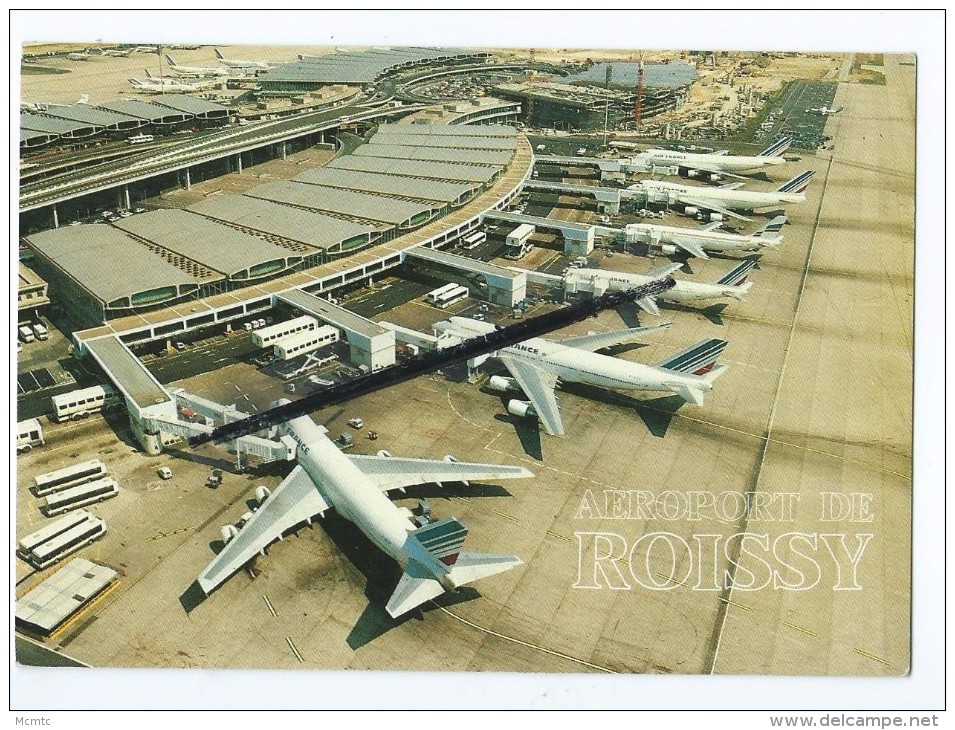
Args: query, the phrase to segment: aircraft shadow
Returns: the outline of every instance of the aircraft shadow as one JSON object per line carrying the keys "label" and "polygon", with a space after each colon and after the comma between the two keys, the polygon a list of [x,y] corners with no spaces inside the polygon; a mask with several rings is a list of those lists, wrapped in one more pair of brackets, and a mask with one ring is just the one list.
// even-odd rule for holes
{"label": "aircraft shadow", "polygon": [[632,410],[636,412],[652,435],[662,439],[666,434],[672,420],[678,409],[684,405],[683,399],[676,395],[659,397],[651,400],[642,400],[613,391],[580,384],[567,384],[566,390],[586,398],[613,406]]}
{"label": "aircraft shadow", "polygon": [[197,581],[194,581],[179,597],[180,603],[187,614],[191,613],[192,611],[204,602],[207,597]]}
{"label": "aircraft shadow", "polygon": [[700,314],[712,323],[718,326],[723,326],[724,322],[721,315],[730,304],[726,302],[717,303],[705,308],[699,308],[672,302],[665,302],[660,305],[662,309],[687,312],[691,313]]}
{"label": "aircraft shadow", "polygon": [[536,418],[522,418],[508,414],[495,414],[494,419],[499,422],[512,425],[526,455],[538,461],[543,461],[540,426]]}
{"label": "aircraft shadow", "polygon": [[432,499],[439,498],[450,499],[454,497],[506,497],[513,496],[507,489],[499,485],[479,483],[471,483],[469,487],[460,482],[448,482],[439,487],[436,483],[431,483],[411,486],[407,487],[404,495],[396,492],[391,495],[411,499]]}

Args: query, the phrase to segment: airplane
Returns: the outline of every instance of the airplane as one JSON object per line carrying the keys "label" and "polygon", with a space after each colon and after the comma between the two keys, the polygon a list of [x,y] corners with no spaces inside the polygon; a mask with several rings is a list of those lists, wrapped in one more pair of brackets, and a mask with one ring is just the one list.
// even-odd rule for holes
{"label": "airplane", "polygon": [[[714,283],[677,280],[675,286],[656,296],[645,297],[635,301],[643,310],[655,316],[659,316],[660,312],[656,302],[656,298],[683,303],[730,297],[741,301],[753,284],[745,279],[758,263],[753,259],[746,259]],[[581,282],[587,282],[593,289],[594,296],[598,296],[607,291],[624,291],[643,285],[660,278],[670,275],[682,267],[682,263],[674,263],[657,268],[645,274],[636,274],[585,268],[573,269],[564,276],[564,282],[573,281],[579,291]]]}
{"label": "airplane", "polygon": [[800,203],[805,201],[805,190],[815,173],[810,170],[801,173],[782,185],[774,191],[762,192],[737,190],[744,183],[731,183],[714,188],[699,186],[691,186],[654,180],[642,180],[628,189],[642,191],[646,194],[648,203],[661,203],[666,205],[683,204],[686,215],[695,215],[701,211],[708,211],[746,221],[752,219],[734,212],[730,209],[740,209],[751,210],[789,203]]}
{"label": "airplane", "polygon": [[127,49],[125,50],[102,50],[101,53],[103,56],[112,57],[129,57],[134,49]]}
{"label": "airplane", "polygon": [[817,114],[817,115],[826,116],[834,115],[842,111],[845,108],[841,106],[837,108],[830,108],[826,106],[816,108],[809,108],[805,110],[806,113]]}
{"label": "airplane", "polygon": [[68,53],[66,56],[67,59],[75,61],[87,61],[91,59],[91,55],[87,50],[82,52],[78,52]]}
{"label": "airplane", "polygon": [[678,248],[698,258],[709,258],[706,251],[724,252],[735,251],[753,251],[764,247],[777,248],[785,237],[779,232],[788,219],[786,215],[778,215],[752,234],[742,235],[715,230],[723,224],[719,221],[708,223],[698,228],[690,228],[642,223],[628,224],[625,229],[627,243],[645,243],[652,246],[659,246],[667,255],[676,253]]}
{"label": "airplane", "polygon": [[187,82],[176,79],[168,78],[157,79],[146,69],[146,79],[131,78],[127,80],[138,90],[145,93],[186,93],[195,92],[210,88],[216,84],[215,80]]}
{"label": "airplane", "polygon": [[222,64],[230,68],[245,69],[269,69],[271,65],[262,61],[252,61],[232,59],[226,59],[216,47],[214,50],[217,60]]}
{"label": "airplane", "polygon": [[229,76],[231,72],[229,69],[220,67],[190,67],[178,65],[170,55],[166,54],[165,58],[171,70],[180,76],[187,77],[206,77]]}
{"label": "airplane", "polygon": [[[412,511],[397,506],[385,495],[390,491],[421,483],[533,477],[532,473],[523,467],[459,462],[450,457],[434,460],[393,457],[383,451],[376,456],[345,455],[328,436],[325,428],[303,415],[277,427],[295,443],[297,465],[273,492],[261,486],[254,492],[261,505],[240,529],[231,524],[221,529],[226,545],[196,580],[206,596],[293,527],[307,522],[331,509],[357,526],[373,544],[399,563],[404,571],[385,609],[394,619],[447,591],[453,591],[475,580],[505,571],[523,563],[517,556],[467,552],[460,550],[469,530],[453,516],[433,521],[424,518],[420,527],[411,521]],[[285,398],[273,406],[289,403]]]}
{"label": "airplane", "polygon": [[724,176],[739,177],[735,172],[751,172],[765,167],[783,164],[785,160],[782,156],[788,149],[794,140],[790,137],[784,137],[771,144],[756,156],[744,156],[730,155],[726,150],[712,153],[695,153],[661,149],[649,149],[637,154],[631,161],[645,164],[648,168],[661,167],[676,167],[678,174],[682,177],[703,179],[715,182]]}
{"label": "airplane", "polygon": [[[703,406],[705,394],[712,389],[713,383],[728,367],[713,365],[727,345],[727,341],[715,339],[705,340],[653,366],[623,360],[595,352],[600,349],[634,341],[646,333],[671,326],[672,322],[658,325],[567,338],[559,341],[534,338],[490,354],[505,365],[512,377],[493,376],[487,386],[498,392],[523,391],[529,400],[509,400],[507,407],[509,413],[518,417],[537,416],[549,435],[565,436],[555,392],[559,381],[582,383],[598,387],[675,393],[688,402]],[[434,324],[435,332],[451,341],[492,332],[496,325],[467,318],[452,316],[448,320]]]}

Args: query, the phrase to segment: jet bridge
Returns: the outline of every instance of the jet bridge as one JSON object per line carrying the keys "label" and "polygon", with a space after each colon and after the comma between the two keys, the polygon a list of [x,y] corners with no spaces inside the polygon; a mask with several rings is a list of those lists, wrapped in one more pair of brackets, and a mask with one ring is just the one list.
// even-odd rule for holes
{"label": "jet bridge", "polygon": [[294,289],[275,295],[275,300],[284,302],[322,321],[339,328],[344,331],[350,347],[350,361],[359,366],[363,365],[373,372],[395,364],[395,339],[394,332],[383,327],[372,321],[338,305],[302,290]]}
{"label": "jet bridge", "polygon": [[430,264],[443,266],[482,276],[487,284],[489,302],[514,307],[526,298],[527,279],[524,274],[504,267],[474,259],[422,246],[402,252],[403,261],[410,259],[423,261]]}
{"label": "jet bridge", "polygon": [[499,220],[518,224],[525,223],[533,225],[538,228],[542,228],[559,231],[564,239],[564,252],[577,255],[588,255],[594,250],[595,226],[557,219],[506,212],[492,211],[484,214],[484,219]]}
{"label": "jet bridge", "polygon": [[594,197],[600,205],[600,210],[611,215],[619,214],[620,208],[620,203],[623,193],[628,192],[615,188],[607,188],[563,183],[541,182],[542,181],[527,181],[523,186],[525,190],[538,190],[563,194],[584,195]]}

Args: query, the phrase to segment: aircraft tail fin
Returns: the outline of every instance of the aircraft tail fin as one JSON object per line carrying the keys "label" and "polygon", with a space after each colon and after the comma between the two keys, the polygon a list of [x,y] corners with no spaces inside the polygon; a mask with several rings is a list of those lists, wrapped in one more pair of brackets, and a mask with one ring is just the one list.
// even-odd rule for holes
{"label": "aircraft tail fin", "polygon": [[521,559],[516,556],[466,552],[461,552],[449,575],[450,580],[456,588],[482,578],[509,570],[523,563]]}
{"label": "aircraft tail fin", "polygon": [[173,58],[169,55],[168,54],[164,54],[166,60],[170,67],[176,67],[177,65]]}
{"label": "aircraft tail fin", "polygon": [[[780,215],[773,218],[769,221],[753,234],[754,237],[765,237],[770,238],[770,235],[775,238],[775,234],[777,234],[788,221],[788,217],[785,215]],[[778,235],[778,240],[782,241],[782,235]]]}
{"label": "aircraft tail fin", "polygon": [[455,518],[445,518],[419,528],[411,533],[411,538],[416,540],[424,549],[446,566],[450,567],[455,565],[468,532],[467,528]]}
{"label": "aircraft tail fin", "polygon": [[222,60],[224,57],[221,53],[218,48],[215,48],[214,50],[216,58]]}
{"label": "aircraft tail fin", "polygon": [[702,383],[697,385],[692,383],[680,382],[671,383],[667,384],[669,388],[687,402],[700,406],[704,405],[705,397],[706,393],[712,389],[712,385],[715,380],[728,370],[728,366],[724,365],[720,365],[714,367],[702,376]]}
{"label": "aircraft tail fin", "polygon": [[743,261],[729,272],[717,281],[715,283],[719,285],[732,286],[736,286],[745,283],[749,274],[755,267],[757,263],[756,259],[752,258]]}
{"label": "aircraft tail fin", "polygon": [[386,610],[391,617],[396,618],[410,611],[424,603],[443,594],[445,589],[438,580],[428,574],[427,570],[411,560],[403,573],[396,588],[386,606]]}
{"label": "aircraft tail fin", "polygon": [[775,192],[784,193],[803,193],[807,188],[810,181],[815,174],[813,170],[808,170],[801,173],[779,187]]}
{"label": "aircraft tail fin", "polygon": [[698,375],[704,375],[712,369],[713,365],[728,344],[726,340],[714,339],[707,339],[659,363],[657,367],[663,368],[677,372]]}
{"label": "aircraft tail fin", "polygon": [[788,150],[793,141],[793,137],[783,137],[770,144],[767,148],[760,152],[758,156],[763,157],[769,157],[780,156]]}

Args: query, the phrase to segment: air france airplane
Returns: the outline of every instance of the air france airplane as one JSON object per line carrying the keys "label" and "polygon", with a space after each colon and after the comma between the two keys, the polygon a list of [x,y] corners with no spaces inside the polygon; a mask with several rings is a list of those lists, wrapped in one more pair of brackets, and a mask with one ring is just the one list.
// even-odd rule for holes
{"label": "air france airplane", "polygon": [[[659,316],[660,312],[656,302],[657,298],[680,303],[703,301],[728,297],[741,301],[753,284],[746,279],[757,263],[753,258],[742,262],[714,283],[676,280],[676,285],[655,297],[645,297],[635,302],[648,313]],[[660,278],[670,275],[682,267],[682,263],[674,263],[652,270],[646,274],[635,274],[595,269],[573,269],[565,274],[565,282],[573,281],[576,287],[580,289],[580,282],[586,282],[597,297],[607,291],[626,291],[649,283]]]}
{"label": "air france airplane", "polygon": [[523,563],[517,556],[467,552],[460,550],[469,530],[453,516],[418,526],[411,521],[411,512],[392,503],[385,493],[415,484],[483,479],[530,478],[534,475],[523,467],[459,462],[448,456],[442,461],[393,457],[382,451],[378,456],[345,455],[328,437],[326,429],[304,416],[295,418],[279,428],[295,442],[297,466],[271,494],[262,486],[255,491],[261,506],[241,529],[226,525],[222,532],[227,544],[197,579],[200,587],[207,594],[293,528],[333,509],[342,517],[354,523],[371,542],[403,567],[403,574],[385,609],[395,618],[444,593],[484,577],[505,571]]}
{"label": "air france airplane", "polygon": [[[668,327],[673,323],[659,325],[573,337],[557,341],[534,338],[493,353],[507,368],[513,377],[493,376],[489,382],[489,387],[500,392],[523,391],[529,401],[511,400],[507,405],[508,412],[519,417],[536,416],[550,435],[563,436],[564,430],[555,393],[558,381],[581,383],[604,388],[675,393],[688,402],[703,406],[705,394],[712,389],[714,382],[728,367],[713,365],[726,346],[727,341],[715,339],[705,340],[653,366],[628,361],[596,353],[597,350],[636,340],[645,333]],[[493,324],[460,317],[451,317],[446,321],[437,323],[434,331],[453,338],[463,338],[487,334],[496,328]]]}
{"label": "air france airplane", "polygon": [[694,215],[701,210],[712,211],[741,220],[752,220],[733,211],[735,209],[752,210],[789,203],[801,203],[805,201],[805,191],[815,172],[810,170],[801,173],[782,185],[774,191],[764,192],[738,190],[742,183],[732,183],[715,188],[699,186],[691,186],[654,180],[642,180],[628,189],[642,191],[646,194],[648,202],[668,205],[681,204],[685,207],[685,214]]}
{"label": "air france airplane", "polygon": [[788,220],[784,214],[775,217],[752,234],[742,235],[715,230],[723,224],[719,221],[708,223],[698,228],[688,228],[673,226],[664,226],[644,223],[628,224],[625,229],[627,243],[644,243],[648,245],[660,247],[666,254],[673,254],[679,248],[696,257],[705,259],[709,258],[706,251],[721,252],[754,251],[764,247],[776,248],[780,245],[784,237],[779,232]]}
{"label": "air france airplane", "polygon": [[702,154],[662,149],[649,149],[638,154],[633,160],[644,163],[649,167],[677,167],[679,175],[683,177],[716,180],[722,176],[740,172],[752,172],[768,166],[776,166],[786,162],[782,156],[792,143],[792,137],[785,137],[774,142],[756,156],[743,156],[731,155],[726,151]]}

